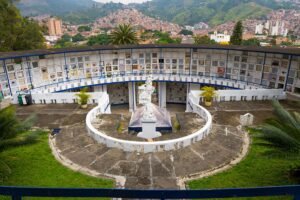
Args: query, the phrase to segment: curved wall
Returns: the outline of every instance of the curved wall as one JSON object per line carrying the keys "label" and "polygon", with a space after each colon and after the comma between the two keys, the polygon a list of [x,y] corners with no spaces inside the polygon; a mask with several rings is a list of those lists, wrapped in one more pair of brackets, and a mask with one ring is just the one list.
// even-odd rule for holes
{"label": "curved wall", "polygon": [[[154,74],[175,77],[186,77],[197,78],[200,83],[202,79],[227,80],[243,82],[246,84],[257,85],[268,88],[280,88],[292,92],[300,93],[300,51],[288,49],[256,48],[236,47],[232,46],[214,47],[207,47],[190,45],[164,46],[143,45],[139,46],[107,47],[74,49],[45,50],[29,52],[13,52],[0,55],[0,81],[1,89],[6,97],[18,91],[48,85],[50,84],[81,79],[102,80],[100,79],[111,80],[115,77],[132,77],[137,75]],[[175,79],[179,82],[187,82],[179,80]]]}
{"label": "curved wall", "polygon": [[99,102],[103,102],[93,109],[87,114],[86,121],[87,130],[90,136],[100,143],[102,143],[109,147],[117,148],[129,152],[143,152],[141,153],[157,152],[174,150],[186,147],[196,142],[201,140],[209,134],[212,127],[212,117],[210,113],[202,106],[198,105],[197,100],[197,96],[196,98],[191,92],[188,97],[188,101],[190,106],[190,111],[195,113],[205,120],[205,124],[202,128],[191,134],[187,136],[175,139],[162,141],[149,142],[131,141],[114,138],[105,134],[93,127],[92,122],[97,116],[101,114],[106,112],[104,108],[107,103],[109,103],[109,98],[107,94],[103,94],[101,101]]}

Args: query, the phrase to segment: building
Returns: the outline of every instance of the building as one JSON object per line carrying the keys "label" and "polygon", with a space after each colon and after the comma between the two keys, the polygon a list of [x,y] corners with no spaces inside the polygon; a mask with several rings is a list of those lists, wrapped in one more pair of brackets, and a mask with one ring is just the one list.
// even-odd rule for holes
{"label": "building", "polygon": [[257,24],[255,28],[255,34],[262,35],[278,36],[282,36],[286,37],[289,29],[285,28],[285,22],[282,20],[269,20],[263,23]]}
{"label": "building", "polygon": [[197,30],[209,29],[209,25],[203,22],[200,22],[194,25],[194,29]]}
{"label": "building", "polygon": [[210,39],[216,41],[218,43],[229,43],[230,41],[230,35],[227,34],[227,31],[224,31],[224,33],[218,33],[216,30],[214,33],[210,35]]}
{"label": "building", "polygon": [[55,18],[49,18],[49,20],[47,22],[48,31],[50,36],[59,36],[63,35],[62,26],[62,20]]}
{"label": "building", "polygon": [[[190,83],[201,84],[209,84],[209,82],[203,82],[205,77],[214,77],[214,81],[220,80],[217,85],[221,88],[231,87],[236,88],[242,87],[242,83],[246,83],[250,87],[262,87],[283,89],[291,92],[300,93],[300,49],[294,48],[277,48],[222,46],[217,45],[213,46],[201,46],[186,44],[178,45],[146,45],[114,47],[104,46],[97,48],[93,47],[62,49],[41,50],[5,53],[0,55],[0,83],[4,96],[12,96],[22,90],[27,90],[31,88],[36,88],[66,81],[82,79],[94,77],[98,81],[111,77],[119,77],[122,79],[108,79],[115,84],[102,83],[108,92],[113,104],[124,103],[128,103],[131,95],[128,91],[133,87],[128,87],[132,82],[122,81],[124,76],[132,76],[129,74],[159,74],[162,76],[166,75],[164,84],[168,92],[166,96],[166,102],[171,102],[184,103],[186,99],[186,91]],[[189,77],[193,77],[193,81],[188,78],[175,78],[180,75],[184,75]],[[233,80],[235,84],[225,82],[224,79],[229,80]],[[178,81],[166,81],[171,78]],[[96,91],[100,87],[95,87]]]}

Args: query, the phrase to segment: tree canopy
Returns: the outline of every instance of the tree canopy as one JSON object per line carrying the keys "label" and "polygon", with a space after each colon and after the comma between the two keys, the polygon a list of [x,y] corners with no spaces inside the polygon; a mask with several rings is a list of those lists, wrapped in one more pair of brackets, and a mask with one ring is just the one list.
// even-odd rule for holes
{"label": "tree canopy", "polygon": [[251,38],[247,40],[243,40],[242,43],[242,45],[249,46],[260,46],[260,41],[256,38]]}
{"label": "tree canopy", "polygon": [[91,27],[89,26],[79,26],[77,30],[80,32],[91,31]]}
{"label": "tree canopy", "polygon": [[179,34],[188,35],[193,35],[193,31],[188,30],[186,29],[182,29]]}
{"label": "tree canopy", "polygon": [[209,36],[205,35],[206,36],[201,36],[197,35],[193,37],[194,39],[194,43],[200,45],[215,44],[217,43],[215,41],[210,39]]}
{"label": "tree canopy", "polygon": [[78,42],[86,40],[85,39],[85,37],[83,36],[79,33],[77,34],[76,35],[72,37],[72,41],[74,42]]}
{"label": "tree canopy", "polygon": [[96,36],[92,36],[88,38],[88,42],[86,43],[90,46],[97,45],[106,45],[110,44],[110,39],[109,35],[105,33],[106,34],[100,34]]}
{"label": "tree canopy", "polygon": [[110,39],[112,44],[120,45],[131,44],[137,44],[138,42],[137,34],[136,33],[133,29],[129,24],[120,24],[111,34]]}
{"label": "tree canopy", "polygon": [[18,9],[13,5],[12,1],[6,0],[0,0],[0,51],[26,50],[43,48],[45,47],[44,40],[41,27],[35,22],[26,18],[23,18],[20,14]]}
{"label": "tree canopy", "polygon": [[179,44],[181,43],[181,39],[179,38],[174,38],[176,39],[171,38],[169,33],[165,32],[155,31],[153,35],[153,37],[157,39],[155,42],[157,44]]}
{"label": "tree canopy", "polygon": [[235,45],[241,45],[242,43],[243,27],[242,22],[240,21],[238,21],[235,25],[233,32],[233,33],[230,40],[230,44]]}

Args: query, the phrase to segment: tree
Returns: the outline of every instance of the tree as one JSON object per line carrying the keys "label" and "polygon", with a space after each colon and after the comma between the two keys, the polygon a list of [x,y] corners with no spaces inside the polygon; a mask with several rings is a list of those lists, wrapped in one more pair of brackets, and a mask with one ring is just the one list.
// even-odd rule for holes
{"label": "tree", "polygon": [[256,38],[251,38],[247,40],[243,40],[242,43],[242,45],[249,46],[260,46],[260,41]]}
{"label": "tree", "polygon": [[280,45],[287,46],[293,46],[293,42],[289,41],[282,41]]}
{"label": "tree", "polygon": [[108,45],[110,43],[110,39],[109,35],[105,34],[100,34],[96,36],[90,36],[92,37],[88,38],[88,42],[86,43],[90,46],[97,45]]}
{"label": "tree", "polygon": [[21,16],[17,8],[13,5],[12,1],[8,0],[0,0],[0,51],[28,50],[30,49],[43,48],[45,47],[44,40],[41,27],[36,23]]}
{"label": "tree", "polygon": [[193,37],[194,39],[194,43],[200,45],[215,44],[217,43],[215,41],[210,39],[207,35],[203,36],[202,36],[197,35]]}
{"label": "tree", "polygon": [[110,36],[111,43],[117,45],[135,44],[139,43],[138,42],[137,36],[135,31],[133,29],[129,24],[122,24],[118,26],[117,29],[112,32]]}
{"label": "tree", "polygon": [[155,43],[158,44],[179,44],[181,43],[181,39],[179,38],[174,38],[176,39],[171,38],[169,33],[165,32],[155,31],[153,35],[154,39],[155,37],[156,39]]}
{"label": "tree", "polygon": [[241,21],[238,21],[235,25],[232,36],[231,36],[230,40],[230,44],[235,45],[241,45],[242,43],[243,30],[243,26]]}
{"label": "tree", "polygon": [[193,32],[189,30],[185,29],[182,29],[179,33],[179,34],[188,35],[193,35]]}
{"label": "tree", "polygon": [[250,132],[255,134],[255,135],[264,141],[259,144],[266,146],[276,149],[280,150],[283,152],[295,153],[300,154],[300,113],[296,112],[290,113],[282,107],[278,101],[273,101],[273,105],[275,117],[267,120],[266,119],[265,123],[257,127],[248,129]]}
{"label": "tree", "polygon": [[85,39],[86,38],[79,33],[77,34],[76,35],[72,37],[72,41],[75,42],[84,41]]}
{"label": "tree", "polygon": [[74,44],[72,42],[72,37],[70,35],[66,34],[65,34],[60,38],[62,39],[59,39],[56,43],[54,47],[57,48],[62,48],[74,46]]}
{"label": "tree", "polygon": [[91,31],[91,27],[89,26],[79,26],[77,30],[80,32]]}
{"label": "tree", "polygon": [[45,48],[45,40],[43,36],[41,27],[35,22],[31,20],[29,20],[25,18],[25,19],[22,20],[21,26],[16,37],[16,41],[17,40],[13,46],[13,49],[11,50],[23,50],[36,49],[40,49]]}

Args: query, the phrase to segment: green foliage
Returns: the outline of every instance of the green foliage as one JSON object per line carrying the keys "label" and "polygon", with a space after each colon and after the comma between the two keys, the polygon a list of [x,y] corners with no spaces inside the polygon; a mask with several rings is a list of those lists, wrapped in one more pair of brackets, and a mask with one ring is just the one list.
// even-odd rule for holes
{"label": "green foliage", "polygon": [[87,92],[88,88],[85,88],[81,89],[79,93],[75,95],[78,97],[79,103],[81,105],[85,105],[87,104],[89,99],[91,96],[92,95],[87,94]]}
{"label": "green foliage", "polygon": [[173,124],[173,128],[177,131],[179,131],[181,128],[181,126],[176,116],[173,123],[175,124]]}
{"label": "green foliage", "polygon": [[260,46],[260,41],[256,38],[251,38],[247,40],[244,40],[242,41],[242,45],[247,46]]}
{"label": "green foliage", "polygon": [[[271,151],[269,147],[257,145],[261,141],[257,138],[253,137],[251,139],[252,141],[251,146],[247,155],[241,162],[229,169],[225,171],[212,176],[191,181],[187,183],[190,189],[217,188],[226,188],[249,187],[254,187],[276,185],[292,185],[297,183],[293,180],[289,179],[288,172],[291,166],[300,166],[300,157],[288,158],[281,156],[272,156],[267,152]],[[266,198],[268,197],[254,198],[249,198],[247,199],[264,200],[272,200],[276,199],[281,200],[285,199],[287,200],[291,198],[287,197],[286,198],[280,197],[278,198],[274,197]],[[236,200],[238,198],[231,198],[232,200]]]}
{"label": "green foliage", "polygon": [[184,29],[180,31],[179,34],[188,35],[193,35],[193,31],[188,30]]}
{"label": "green foliage", "polygon": [[197,35],[193,37],[194,39],[194,43],[200,45],[216,44],[216,43],[215,41],[210,39],[209,36],[205,35],[206,36],[201,36]]}
{"label": "green foliage", "polygon": [[263,141],[259,143],[260,145],[267,146],[271,148],[280,150],[283,152],[297,153],[298,155],[300,152],[300,113],[296,112],[290,113],[282,107],[278,101],[273,101],[273,105],[275,118],[268,119],[265,123],[255,128],[249,128],[250,132],[255,134],[255,136],[261,138]]}
{"label": "green foliage", "polygon": [[79,26],[77,30],[80,32],[91,31],[91,27],[89,26]]}
{"label": "green foliage", "polygon": [[[201,21],[207,22],[211,25],[216,25],[233,20],[243,20],[247,18],[254,18],[266,16],[272,9],[278,9],[282,8],[289,9],[296,9],[295,3],[273,0],[255,0],[251,1],[247,0],[186,0],[153,0],[148,2],[140,4],[135,4],[131,6],[141,11],[145,14],[154,17],[159,17],[164,20],[171,21],[183,25],[189,24],[192,25]],[[24,15],[37,15],[47,13],[62,17],[64,21],[68,21],[74,24],[82,24],[91,23],[96,19],[107,15],[120,9],[126,8],[126,5],[118,3],[97,4],[91,0],[41,0],[37,1],[21,1],[18,5]]]}
{"label": "green foliage", "polygon": [[205,101],[211,102],[214,96],[215,97],[217,95],[214,87],[206,86],[202,87],[201,89],[203,92],[201,94],[202,97],[204,97]]}
{"label": "green foliage", "polygon": [[123,129],[124,129],[124,125],[122,121],[120,120],[117,126],[117,131],[118,133],[122,133]]}
{"label": "green foliage", "polygon": [[35,22],[22,17],[16,7],[8,0],[0,0],[0,51],[5,51],[26,50],[44,48],[44,40],[41,27]]}
{"label": "green foliage", "polygon": [[23,1],[23,0],[16,3],[16,6],[21,10],[22,14],[22,15],[26,16],[41,15],[46,13],[52,15],[57,16],[61,16],[69,12],[75,13],[87,9],[92,8],[94,4],[98,4],[94,1],[90,0],[45,0]]}
{"label": "green foliage", "polygon": [[242,22],[240,21],[238,21],[235,25],[232,36],[231,36],[230,40],[230,44],[235,45],[241,45],[242,43],[243,27]]}
{"label": "green foliage", "polygon": [[[74,171],[65,167],[54,158],[49,147],[48,140],[48,134],[42,134],[37,142],[31,145],[21,146],[4,151],[0,155],[0,163],[5,161],[6,165],[2,167],[0,166],[0,185],[25,186],[55,187],[91,187],[112,188],[114,184],[113,180],[96,177],[98,178],[85,175],[79,172]],[[7,174],[6,171],[11,171],[3,180],[3,173]],[[46,198],[33,198],[36,200],[43,200]],[[66,198],[54,198],[62,200]],[[91,198],[86,198],[87,200]]]}
{"label": "green foliage", "polygon": [[75,45],[72,43],[72,37],[70,35],[66,34],[65,34],[60,38],[62,39],[59,39],[56,43],[54,47],[56,48],[60,48],[71,47]]}
{"label": "green foliage", "polygon": [[96,36],[90,36],[92,37],[88,38],[88,42],[86,43],[90,46],[97,45],[106,45],[110,44],[110,38],[108,34],[100,34]]}
{"label": "green foliage", "polygon": [[[18,146],[29,144],[36,142],[38,137],[42,132],[39,130],[30,130],[35,120],[35,116],[33,115],[21,122],[16,118],[15,112],[15,108],[11,106],[7,107],[7,108],[0,110],[0,155],[5,151]],[[0,179],[7,176],[11,173],[11,169],[7,163],[1,160],[0,163]]]}
{"label": "green foliage", "polygon": [[207,22],[211,25],[217,25],[228,21],[237,20],[243,20],[247,18],[261,17],[267,15],[272,9],[285,8],[287,5],[279,1],[271,0],[257,0],[251,1],[245,0],[239,1],[241,0],[184,0],[186,1],[178,0],[156,0],[145,3],[137,5],[136,7],[145,14],[154,17],[160,17],[161,19],[171,21],[183,25],[189,24],[192,25],[201,21]]}
{"label": "green foliage", "polygon": [[[81,9],[80,11],[74,12],[68,12],[70,13],[64,12],[62,15],[63,20],[66,21],[67,21],[73,24],[81,24],[92,23],[98,18],[106,16],[112,12],[114,12],[120,9],[123,9],[125,5],[117,3],[111,3],[110,1],[110,3],[99,5],[96,7],[94,7],[86,9]],[[82,0],[84,1],[86,0]]]}
{"label": "green foliage", "polygon": [[293,46],[293,43],[289,41],[282,41],[280,45],[289,46]]}
{"label": "green foliage", "polygon": [[179,38],[174,38],[176,39],[171,38],[169,33],[166,32],[154,31],[153,35],[153,39],[154,38],[156,39],[155,43],[158,44],[179,44],[181,43],[181,39]]}
{"label": "green foliage", "polygon": [[112,44],[119,45],[133,44],[137,44],[138,43],[138,39],[136,33],[133,29],[129,24],[121,24],[111,33],[110,38]]}
{"label": "green foliage", "polygon": [[14,107],[10,106],[6,108],[1,110],[0,111],[0,152],[3,151],[8,148],[25,144],[34,142],[36,139],[39,132],[40,131],[30,131],[31,128],[36,117],[32,116],[31,116],[22,122],[19,122],[16,117]]}
{"label": "green foliage", "polygon": [[76,35],[72,37],[72,41],[74,42],[78,42],[86,40],[85,39],[85,37],[83,36],[79,33],[77,34]]}

